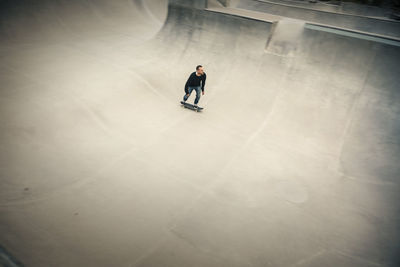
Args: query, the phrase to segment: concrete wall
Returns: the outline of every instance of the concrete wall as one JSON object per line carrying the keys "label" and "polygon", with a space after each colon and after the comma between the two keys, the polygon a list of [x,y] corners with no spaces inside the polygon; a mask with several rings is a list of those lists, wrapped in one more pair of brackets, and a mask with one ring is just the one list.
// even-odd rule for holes
{"label": "concrete wall", "polygon": [[400,22],[359,16],[335,13],[293,6],[279,4],[277,3],[268,2],[253,0],[242,0],[238,3],[237,7],[263,12],[286,17],[304,20],[312,22],[326,24],[334,26],[347,28],[362,31],[384,35],[400,38]]}

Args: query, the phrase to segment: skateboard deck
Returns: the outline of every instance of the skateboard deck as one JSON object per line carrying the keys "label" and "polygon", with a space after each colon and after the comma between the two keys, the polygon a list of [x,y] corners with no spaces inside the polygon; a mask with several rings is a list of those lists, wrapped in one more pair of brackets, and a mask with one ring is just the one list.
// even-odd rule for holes
{"label": "skateboard deck", "polygon": [[196,108],[193,104],[182,102],[184,101],[179,102],[186,108],[199,112],[199,111],[203,110],[203,108],[198,106]]}

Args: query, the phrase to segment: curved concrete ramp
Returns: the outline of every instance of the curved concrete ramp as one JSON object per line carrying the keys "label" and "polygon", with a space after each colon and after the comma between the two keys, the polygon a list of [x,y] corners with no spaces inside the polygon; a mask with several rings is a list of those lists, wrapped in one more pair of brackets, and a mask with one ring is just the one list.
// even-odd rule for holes
{"label": "curved concrete ramp", "polygon": [[[157,1],[43,1],[40,5],[35,1],[1,1],[0,92],[1,157],[0,162],[0,244],[27,266],[241,266],[397,266],[400,262],[399,152],[400,112],[399,69],[400,47],[383,42],[305,26],[292,28],[260,16],[233,14],[205,9],[207,2],[175,0],[168,3]],[[207,74],[205,93],[199,103],[205,108],[200,114],[179,106],[187,76],[201,63]]]}

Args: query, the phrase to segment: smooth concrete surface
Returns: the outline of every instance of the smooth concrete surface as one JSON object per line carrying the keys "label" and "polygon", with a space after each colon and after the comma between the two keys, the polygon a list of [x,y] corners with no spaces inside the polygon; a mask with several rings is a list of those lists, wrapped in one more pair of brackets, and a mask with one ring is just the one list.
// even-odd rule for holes
{"label": "smooth concrete surface", "polygon": [[[164,266],[232,267],[262,266],[400,266],[400,260],[400,138],[400,47],[301,27],[302,21],[284,19],[274,26],[268,22],[204,10],[203,2],[172,0],[168,9],[165,1],[50,0],[44,1],[1,1],[0,86],[0,245],[26,266]],[[183,108],[178,104],[183,96],[184,83],[197,64],[202,64],[207,75],[206,91],[199,104],[205,108],[200,114]]]}

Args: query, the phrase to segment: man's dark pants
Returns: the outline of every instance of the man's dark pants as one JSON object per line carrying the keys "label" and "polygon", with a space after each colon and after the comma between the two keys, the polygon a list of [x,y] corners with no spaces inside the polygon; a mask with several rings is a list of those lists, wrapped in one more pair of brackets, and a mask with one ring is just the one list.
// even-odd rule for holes
{"label": "man's dark pants", "polygon": [[183,98],[184,102],[185,100],[185,103],[191,94],[193,90],[196,90],[196,97],[194,103],[196,105],[198,104],[201,94],[201,86],[193,87],[189,86],[188,88],[188,92],[189,96],[187,96],[186,92]]}

